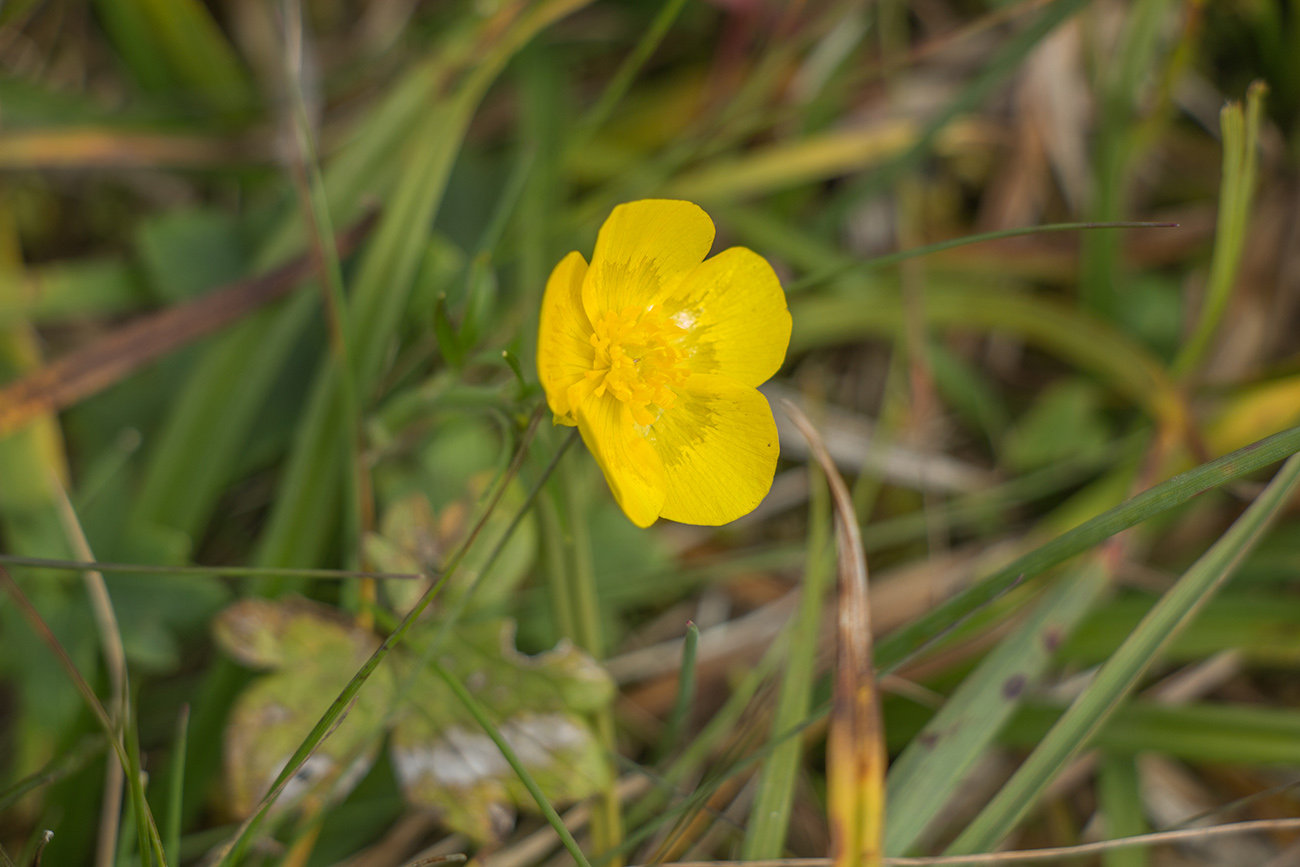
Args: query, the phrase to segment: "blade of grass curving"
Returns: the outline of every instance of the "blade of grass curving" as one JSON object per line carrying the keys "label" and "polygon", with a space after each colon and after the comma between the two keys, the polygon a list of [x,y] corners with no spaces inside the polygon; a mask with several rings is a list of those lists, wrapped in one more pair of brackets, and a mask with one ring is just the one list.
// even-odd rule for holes
{"label": "blade of grass curving", "polygon": [[807,441],[830,487],[836,530],[838,623],[832,698],[826,751],[828,812],[832,864],[836,867],[880,867],[885,817],[885,772],[887,761],[873,655],[866,559],[851,495],[814,425],[790,400],[782,400],[782,407]]}
{"label": "blade of grass curving", "polygon": [[553,830],[559,835],[565,847],[580,867],[592,867],[563,821],[512,748],[489,717],[485,710],[455,675],[436,661],[432,663],[433,669],[444,681],[497,746],[520,780],[527,789]]}
{"label": "blade of grass curving", "polygon": [[786,287],[787,294],[802,291],[848,273],[866,272],[890,266],[908,260],[964,246],[991,241],[1037,234],[1106,229],[1177,228],[1179,224],[1166,222],[1139,222],[1081,222],[1059,223],[1009,229],[964,236],[921,246],[861,261],[844,258],[793,282]]}
{"label": "blade of grass curving", "polygon": [[914,846],[929,825],[956,792],[971,769],[1019,707],[1021,698],[1040,680],[1051,661],[1055,648],[1089,612],[1109,584],[1109,571],[1101,559],[1095,557],[1063,577],[1038,602],[1034,611],[976,667],[889,768],[887,798],[892,816],[885,835],[885,854],[902,855]]}
{"label": "blade of grass curving", "polygon": [[[82,575],[99,636],[103,658],[112,691],[110,715],[121,732],[126,724],[129,710],[129,685],[125,651],[118,621],[104,577],[98,570],[83,570]],[[124,769],[110,756],[106,767],[95,861],[96,867],[113,867],[114,862],[122,796]],[[75,509],[57,478],[51,478],[51,487],[65,536],[69,545],[78,557],[88,562],[94,559]]]}
{"label": "blade of grass curving", "polygon": [[1245,113],[1239,103],[1231,102],[1224,106],[1220,115],[1223,149],[1221,186],[1214,248],[1200,313],[1193,331],[1181,348],[1173,366],[1175,373],[1184,377],[1193,372],[1208,351],[1224,315],[1243,254],[1258,171],[1259,135],[1266,84],[1257,80],[1248,88]]}
{"label": "blade of grass curving", "polygon": [[[926,287],[925,319],[929,326],[1012,332],[1102,378],[1114,389],[1173,430],[1182,430],[1185,411],[1180,395],[1161,362],[1127,335],[1066,305],[1030,295],[989,292],[971,288],[967,282],[942,283],[935,281]],[[867,336],[900,334],[906,321],[903,299],[894,293],[872,292],[850,297],[803,298],[790,305],[795,325],[790,350],[795,352]]]}
{"label": "blade of grass curving", "polygon": [[877,664],[883,673],[891,672],[906,658],[952,625],[1022,580],[1031,580],[1046,570],[1153,516],[1185,503],[1200,494],[1263,468],[1300,452],[1300,426],[1279,433],[1174,477],[1139,494],[1020,557],[974,586],[952,598],[925,616],[886,637],[877,646]]}
{"label": "blade of grass curving", "polygon": [[[771,728],[771,735],[782,734],[807,716],[811,706],[825,595],[833,570],[830,542],[830,502],[826,479],[814,461],[809,463],[810,500],[805,567],[798,613],[790,628],[789,649]],[[783,854],[800,766],[802,739],[790,738],[782,741],[765,763],[761,772],[741,850],[743,859],[777,858]]]}
{"label": "blade of grass curving", "polygon": [[1170,589],[1099,671],[1096,677],[994,798],[948,849],[951,855],[987,851],[997,844],[1028,812],[1049,783],[1073,756],[1079,752],[1131,691],[1171,639],[1223,585],[1281,511],[1300,482],[1300,454],[1288,459],[1265,489],[1214,545]]}

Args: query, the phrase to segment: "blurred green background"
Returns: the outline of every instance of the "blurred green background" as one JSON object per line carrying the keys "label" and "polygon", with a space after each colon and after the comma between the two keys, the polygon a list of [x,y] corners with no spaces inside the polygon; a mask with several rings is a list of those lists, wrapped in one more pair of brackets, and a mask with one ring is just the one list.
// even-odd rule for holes
{"label": "blurred green background", "polygon": [[[580,444],[552,469],[568,429],[527,425],[542,400],[533,365],[539,300],[551,267],[574,248],[586,255],[612,206],[646,196],[692,199],[718,224],[716,249],[745,245],[772,261],[786,288],[795,328],[786,366],[765,392],[799,402],[818,424],[851,488],[870,563],[890,770],[887,855],[1063,844],[1172,826],[1208,810],[1220,819],[1294,816],[1300,752],[1300,521],[1286,470],[1267,490],[1268,468],[1300,447],[1300,11],[1284,0],[1019,0],[791,0],[369,0],[7,0],[0,8],[0,563],[13,578],[0,596],[0,864],[268,863],[381,865],[459,851],[503,867],[569,858],[452,684],[463,682],[557,806],[596,799],[569,816],[591,863],[826,855],[824,724],[833,636],[834,568],[826,487],[778,409],[784,454],[772,495],[753,515],[720,529],[628,524]],[[431,574],[448,565],[484,513],[484,529],[433,605],[363,687],[346,720],[234,854],[218,855],[319,717],[429,584],[419,579],[372,580],[305,569]],[[1106,865],[1290,863],[1295,844],[1281,832],[1191,848],[1111,852]],[[103,703],[120,758],[50,643],[53,639]],[[1061,225],[1122,221],[1175,225],[1119,229]],[[460,759],[476,769],[467,783],[443,771]],[[91,573],[30,559],[104,563]],[[1280,432],[1267,446],[1209,462]]]}

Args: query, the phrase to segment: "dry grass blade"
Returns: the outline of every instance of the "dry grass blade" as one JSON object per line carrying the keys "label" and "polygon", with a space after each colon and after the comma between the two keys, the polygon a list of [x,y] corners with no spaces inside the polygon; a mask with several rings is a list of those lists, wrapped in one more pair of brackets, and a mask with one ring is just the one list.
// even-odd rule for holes
{"label": "dry grass blade", "polygon": [[837,654],[827,751],[827,781],[832,863],[837,867],[870,867],[881,864],[883,831],[885,755],[882,723],[874,674],[866,560],[851,496],[819,434],[805,415],[790,401],[782,401],[784,410],[806,438],[830,485],[837,529],[839,609]]}
{"label": "dry grass blade", "polygon": [[[16,431],[45,413],[61,410],[105,389],[149,363],[231,323],[288,292],[312,274],[312,261],[305,255],[265,275],[241,281],[188,302],[137,320],[100,338],[89,345],[0,389],[0,436]],[[373,213],[339,235],[338,248],[343,255],[359,246],[375,222]]]}
{"label": "dry grass blade", "polygon": [[[1070,846],[965,855],[950,855],[926,857],[889,857],[882,860],[883,867],[959,867],[963,865],[989,865],[1031,863],[1085,857],[1111,851],[1200,840],[1210,838],[1270,831],[1300,830],[1300,817],[1246,821],[1208,827],[1166,831]],[[655,867],[833,867],[831,858],[787,858],[779,859],[740,861],[683,861],[660,864]]]}
{"label": "dry grass blade", "polygon": [[134,133],[110,129],[75,128],[60,130],[16,131],[0,136],[0,168],[10,170],[144,167],[206,168],[248,162],[267,162],[271,156],[270,144],[250,139],[236,139],[178,134]]}

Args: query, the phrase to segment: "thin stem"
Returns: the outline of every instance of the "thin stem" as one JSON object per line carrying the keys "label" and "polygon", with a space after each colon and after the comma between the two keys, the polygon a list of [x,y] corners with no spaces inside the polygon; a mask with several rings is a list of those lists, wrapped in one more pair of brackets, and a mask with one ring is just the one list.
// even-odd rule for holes
{"label": "thin stem", "polygon": [[435,661],[432,666],[496,745],[531,795],[550,825],[560,837],[565,847],[580,867],[592,867],[563,821],[506,739],[487,715],[486,711],[454,674]]}
{"label": "thin stem", "polygon": [[[603,659],[605,650],[601,615],[592,559],[591,541],[587,521],[586,501],[574,465],[571,461],[561,473],[570,525],[571,569],[572,581],[569,600],[573,606],[571,620],[575,630],[573,638],[576,644],[597,659]],[[591,824],[593,845],[596,853],[617,852],[623,837],[621,802],[617,794],[616,777],[611,762],[609,781],[599,796],[593,812]],[[594,712],[593,721],[602,747],[609,758],[616,755],[617,748],[612,706],[606,705]],[[611,862],[611,867],[620,867],[621,857]]]}
{"label": "thin stem", "polygon": [[1154,228],[1176,228],[1178,223],[1158,222],[1071,222],[1009,229],[964,236],[889,254],[864,261],[843,261],[808,275],[786,287],[788,293],[804,290],[850,272],[864,272],[890,266],[906,260],[972,244],[1034,234],[1099,229]]}

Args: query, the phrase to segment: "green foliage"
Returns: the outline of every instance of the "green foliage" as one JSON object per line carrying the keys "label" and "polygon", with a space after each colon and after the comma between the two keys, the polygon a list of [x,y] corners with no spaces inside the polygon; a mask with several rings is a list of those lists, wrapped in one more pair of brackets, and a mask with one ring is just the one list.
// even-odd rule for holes
{"label": "green foliage", "polygon": [[[1239,3],[719,3],[556,0],[432,3],[15,0],[0,16],[0,564],[34,607],[0,595],[0,864],[29,865],[48,827],[44,864],[334,864],[356,856],[399,863],[446,836],[483,864],[543,864],[562,843],[577,864],[826,855],[822,726],[832,659],[832,553],[823,493],[788,440],[774,498],[753,517],[723,528],[630,525],[569,429],[551,426],[534,370],[538,308],[549,270],[569,250],[589,251],[611,206],[639,197],[695,197],[718,223],[718,248],[740,243],[772,261],[789,295],[795,331],[780,385],[832,410],[823,426],[844,474],[857,477],[886,697],[888,855],[991,850],[1005,839],[1070,844],[1086,825],[1113,836],[1157,828],[1142,752],[1187,764],[1218,803],[1256,795],[1261,815],[1295,809],[1261,768],[1300,767],[1295,692],[1300,538],[1287,494],[1300,448],[1293,286],[1300,15],[1280,0]],[[198,328],[179,350],[153,355],[158,330],[123,346],[107,340],[157,314]],[[1044,812],[1038,803],[1082,749],[1101,760]],[[186,310],[266,289],[219,330]],[[1176,702],[1146,687],[1186,668],[1202,691]],[[113,618],[72,562],[99,560]],[[998,758],[1018,762],[1005,785],[974,778]],[[1106,865],[1162,863],[1158,854],[1125,849]],[[115,707],[117,647],[126,661],[127,708]],[[989,782],[974,810],[962,791]]]}

